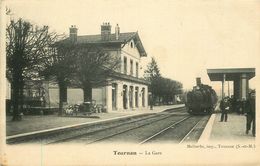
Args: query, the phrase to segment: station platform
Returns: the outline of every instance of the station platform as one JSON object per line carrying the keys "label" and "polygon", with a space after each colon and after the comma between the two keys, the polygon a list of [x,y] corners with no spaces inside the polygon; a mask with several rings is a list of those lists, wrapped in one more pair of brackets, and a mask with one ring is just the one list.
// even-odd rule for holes
{"label": "station platform", "polygon": [[222,113],[215,113],[217,114],[212,114],[200,138],[198,142],[198,143],[213,142],[253,142],[255,141],[255,137],[253,137],[252,132],[253,131],[249,131],[249,134],[246,134],[246,116],[244,115],[239,115],[235,113],[232,113],[228,114],[228,118],[227,122],[220,122],[221,114]]}
{"label": "station platform", "polygon": [[129,117],[152,113],[158,113],[164,111],[168,109],[183,107],[185,104],[177,104],[179,105],[156,106],[153,107],[153,110],[150,110],[150,108],[145,109],[141,109],[129,111],[114,111],[107,113],[95,113],[85,117],[81,116],[62,116],[62,117],[55,115],[43,115],[31,116],[27,115],[23,116],[22,121],[13,122],[11,121],[12,117],[7,115],[6,120],[6,133],[7,139],[14,137],[27,135],[40,133],[44,132],[53,131],[66,128],[75,127],[82,125],[94,124],[108,121],[113,120],[119,120],[123,118],[127,118]]}

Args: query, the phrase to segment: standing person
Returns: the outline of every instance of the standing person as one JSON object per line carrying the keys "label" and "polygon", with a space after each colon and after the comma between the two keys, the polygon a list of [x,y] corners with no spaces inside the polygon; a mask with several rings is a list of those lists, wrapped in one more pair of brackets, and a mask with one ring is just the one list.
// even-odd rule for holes
{"label": "standing person", "polygon": [[153,110],[153,95],[151,93],[149,96],[150,106],[150,110]]}
{"label": "standing person", "polygon": [[245,110],[247,110],[246,106],[247,108],[247,102],[248,102],[244,97],[241,102],[242,111],[241,114],[244,115],[247,111]]}
{"label": "standing person", "polygon": [[225,97],[220,103],[221,114],[221,118],[220,122],[223,122],[224,119],[226,123],[227,121],[228,115],[227,115],[230,108],[230,104],[228,100],[228,97]]}
{"label": "standing person", "polygon": [[236,100],[233,95],[232,95],[230,99],[231,109],[229,109],[233,112],[237,112],[236,109]]}
{"label": "standing person", "polygon": [[246,114],[246,118],[247,116],[246,123],[246,134],[248,134],[250,129],[251,129],[251,123],[252,125],[252,133],[255,138],[255,120],[256,122],[255,115],[255,91],[252,91],[249,95],[249,99],[247,100],[245,106],[246,104],[246,110],[245,108]]}
{"label": "standing person", "polygon": [[237,112],[240,116],[242,113],[242,108],[243,110],[242,105],[242,101],[238,99],[237,98],[236,106]]}

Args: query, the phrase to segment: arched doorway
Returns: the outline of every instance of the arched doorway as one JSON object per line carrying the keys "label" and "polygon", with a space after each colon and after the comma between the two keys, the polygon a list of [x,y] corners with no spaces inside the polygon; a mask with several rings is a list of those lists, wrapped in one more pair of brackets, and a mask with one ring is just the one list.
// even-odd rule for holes
{"label": "arched doorway", "polygon": [[112,85],[112,109],[115,110],[116,110],[117,100],[116,102],[117,96],[117,85],[118,84],[114,83]]}
{"label": "arched doorway", "polygon": [[130,86],[129,91],[129,104],[130,108],[133,108],[133,95],[134,89],[133,91],[133,86]]}
{"label": "arched doorway", "polygon": [[142,96],[142,106],[145,107],[145,88],[142,88],[141,92]]}
{"label": "arched doorway", "polygon": [[139,95],[138,97],[139,91],[139,87],[135,87],[135,107],[138,107],[139,105],[138,101]]}
{"label": "arched doorway", "polygon": [[128,108],[127,103],[128,98],[127,97],[127,85],[123,85],[123,108],[126,109]]}

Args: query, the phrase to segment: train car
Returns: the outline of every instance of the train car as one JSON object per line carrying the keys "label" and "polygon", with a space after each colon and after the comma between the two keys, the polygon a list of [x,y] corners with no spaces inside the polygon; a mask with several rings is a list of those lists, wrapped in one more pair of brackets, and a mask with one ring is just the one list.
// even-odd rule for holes
{"label": "train car", "polygon": [[188,113],[193,114],[210,114],[214,111],[217,101],[217,96],[215,91],[213,90],[211,86],[205,85],[201,83],[201,79],[199,78],[196,79],[197,85],[193,87],[193,90],[188,92],[186,97],[186,101],[185,103]]}

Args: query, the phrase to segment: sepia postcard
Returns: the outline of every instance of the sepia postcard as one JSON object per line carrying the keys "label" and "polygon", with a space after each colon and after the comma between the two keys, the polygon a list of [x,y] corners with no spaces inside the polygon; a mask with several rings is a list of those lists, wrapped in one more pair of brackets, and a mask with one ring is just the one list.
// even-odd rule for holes
{"label": "sepia postcard", "polygon": [[144,165],[178,165],[185,166],[216,165],[260,166],[259,145],[259,102],[260,32],[260,0],[254,0],[95,0],[0,0],[0,71],[1,75],[0,116],[0,166],[49,166]]}

